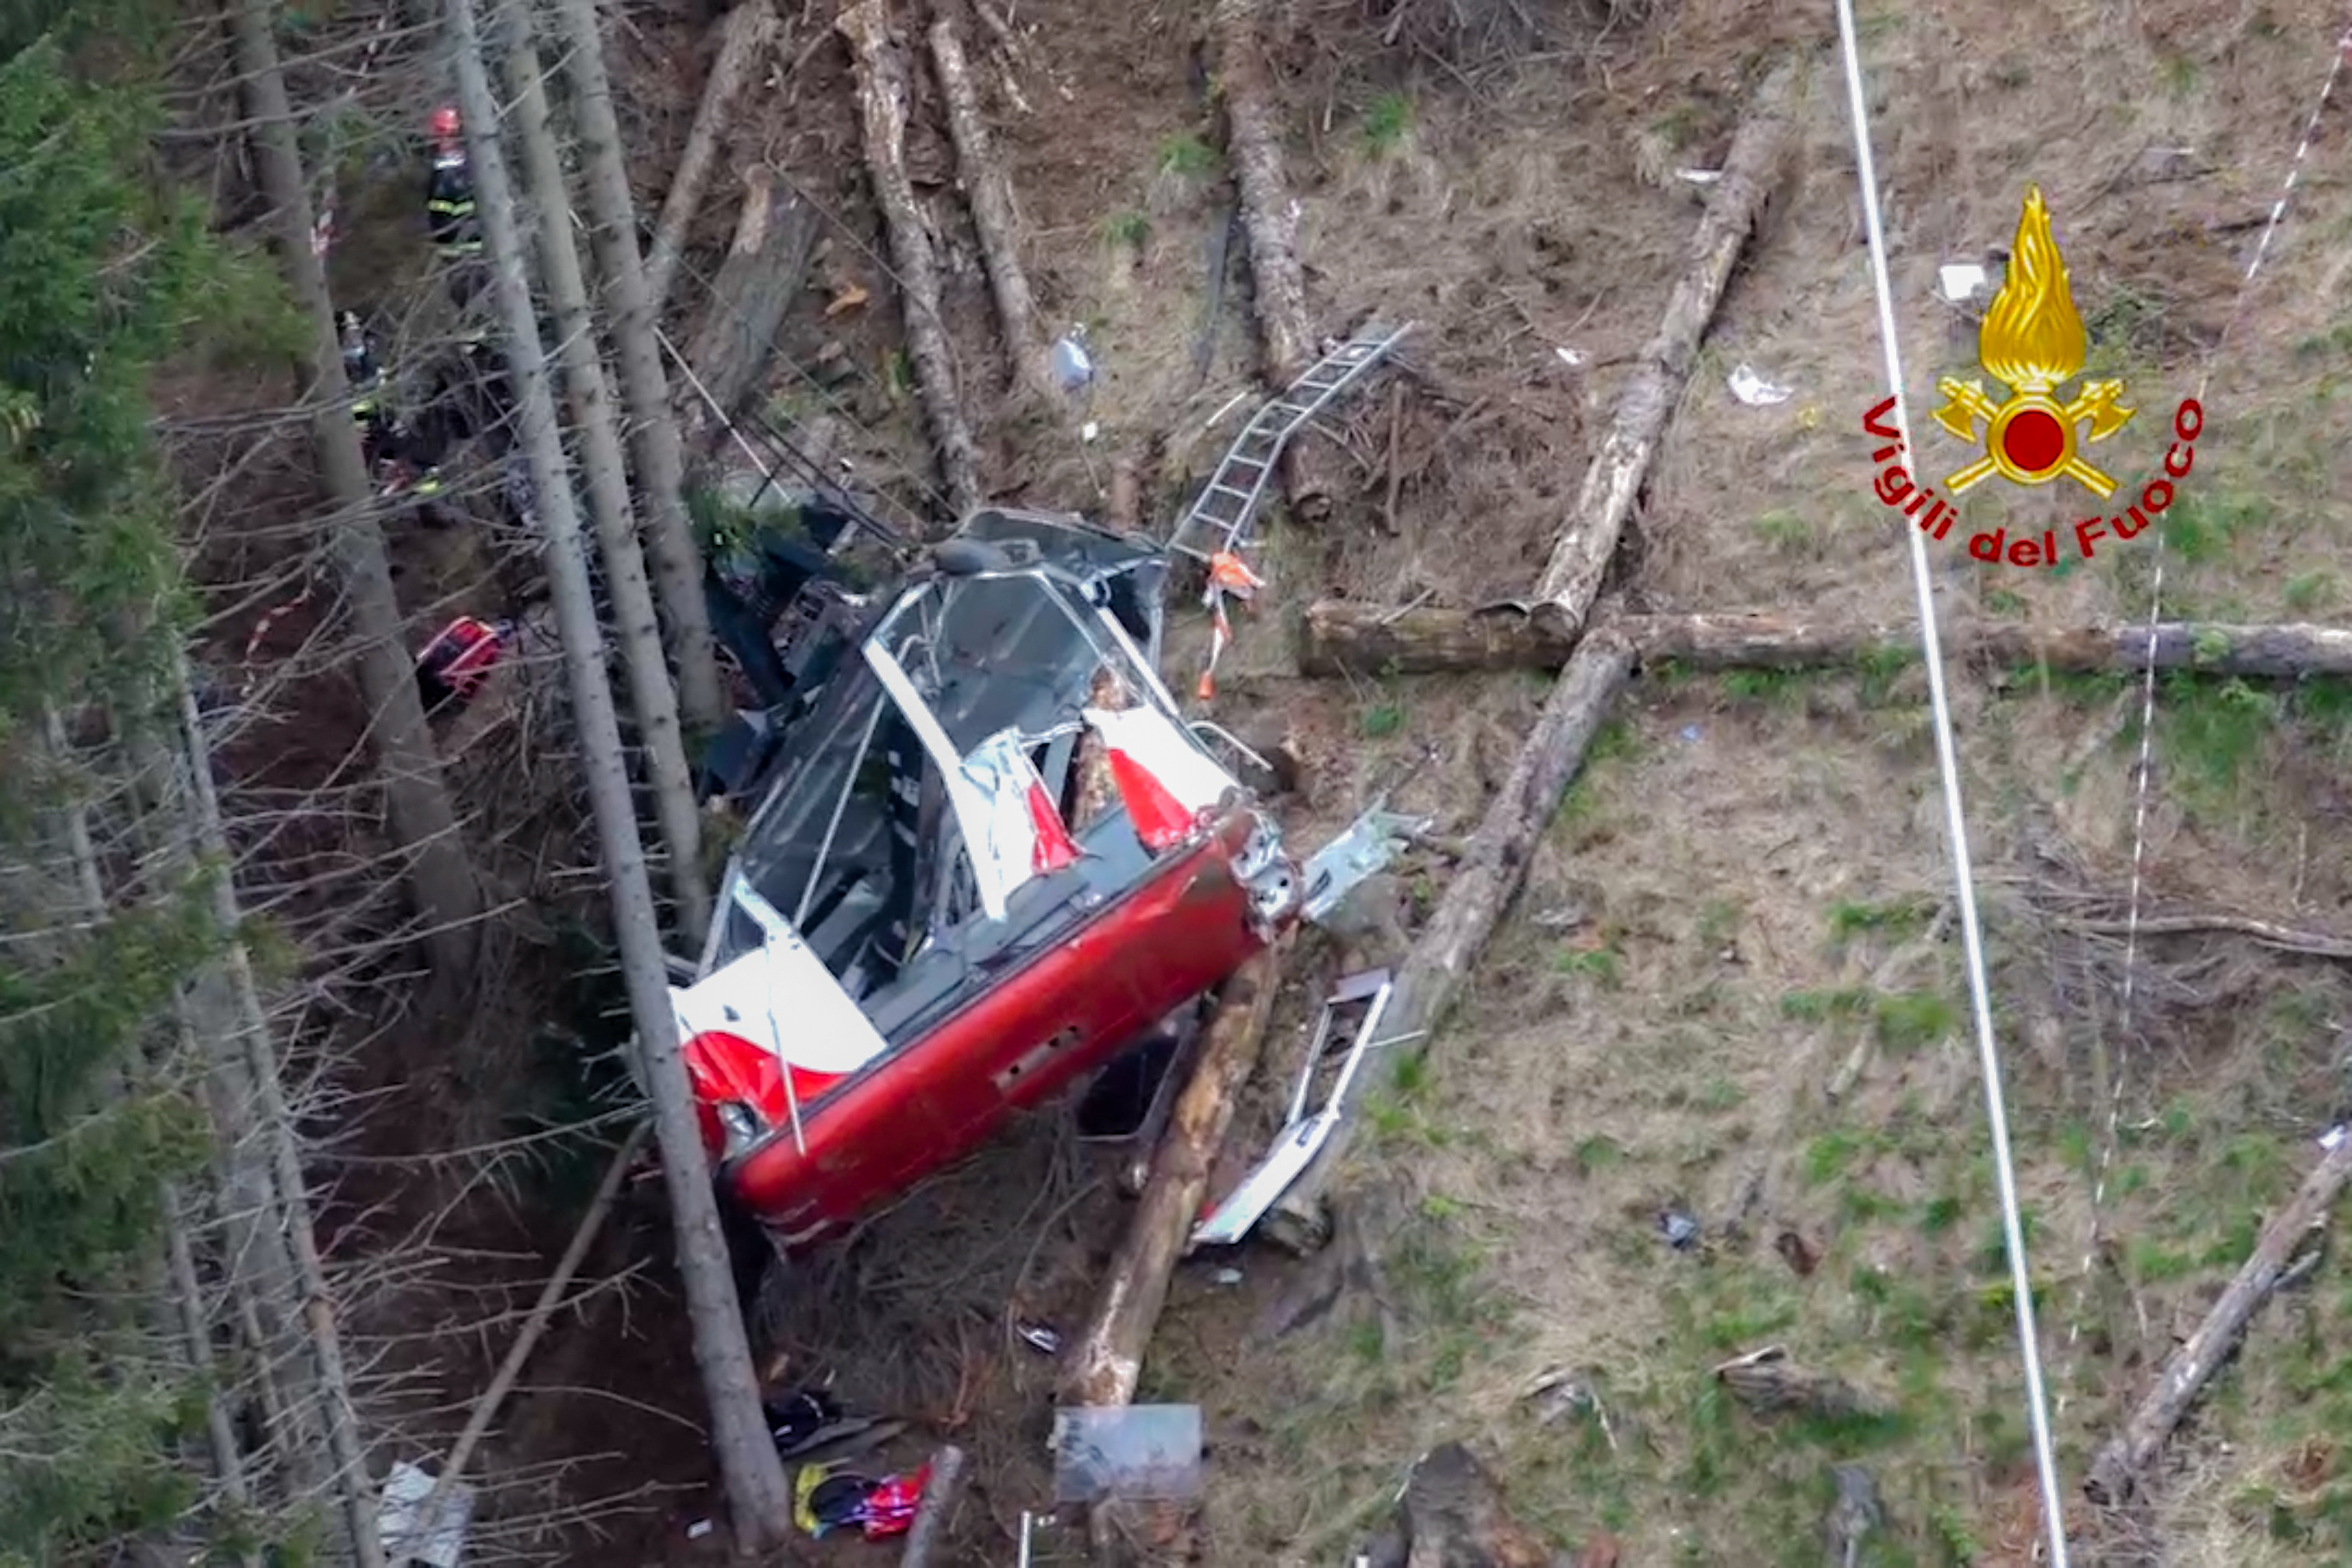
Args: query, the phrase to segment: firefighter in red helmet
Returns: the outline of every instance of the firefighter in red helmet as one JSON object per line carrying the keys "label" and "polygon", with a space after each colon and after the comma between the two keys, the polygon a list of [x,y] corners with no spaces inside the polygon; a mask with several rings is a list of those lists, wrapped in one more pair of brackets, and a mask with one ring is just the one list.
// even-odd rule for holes
{"label": "firefighter in red helmet", "polygon": [[461,120],[456,106],[444,104],[434,111],[428,123],[435,148],[426,195],[428,223],[436,252],[450,268],[451,294],[461,310],[481,288],[483,243],[478,217],[472,172],[463,139]]}

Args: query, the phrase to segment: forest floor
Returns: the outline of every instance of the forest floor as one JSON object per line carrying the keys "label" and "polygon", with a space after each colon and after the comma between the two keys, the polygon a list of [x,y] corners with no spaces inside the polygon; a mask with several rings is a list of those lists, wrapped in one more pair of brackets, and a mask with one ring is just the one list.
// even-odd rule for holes
{"label": "forest floor", "polygon": [[[1269,1249],[1183,1268],[1145,1368],[1145,1396],[1203,1408],[1209,1476],[1198,1560],[1219,1564],[1350,1562],[1419,1453],[1457,1437],[1494,1458],[1517,1510],[1567,1552],[1607,1531],[1628,1564],[1818,1563],[1832,1462],[1867,1464],[1886,1503],[1866,1564],[2028,1563],[2037,1520],[1980,1087],[1959,968],[1924,674],[1911,664],[1815,675],[1642,673],[1542,844],[1521,897],[1427,1059],[1374,1100],[1372,1161],[1405,1184],[1416,1219],[1387,1266],[1393,1301],[1270,1342],[1255,1327],[1299,1267]],[[1907,545],[1873,498],[1862,416],[1885,392],[1831,14],[1748,0],[1671,0],[1606,28],[1574,6],[1538,48],[1381,28],[1391,7],[1303,0],[1279,63],[1312,314],[1335,333],[1371,315],[1419,322],[1393,373],[1338,416],[1364,482],[1313,531],[1276,521],[1215,714],[1280,722],[1308,766],[1292,831],[1310,846],[1378,795],[1465,833],[1507,766],[1545,689],[1528,676],[1307,682],[1292,674],[1291,616],[1321,596],[1465,606],[1523,590],[1541,566],[1628,363],[1657,323],[1706,192],[1675,171],[1716,168],[1769,51],[1826,44],[1801,112],[1801,163],[1734,282],[1675,417],[1619,572],[1628,601],[1659,609],[1911,616]],[[2341,20],[2325,5],[2065,0],[2021,30],[2015,7],[1958,0],[1933,10],[1867,3],[1860,18],[1915,426],[1938,374],[1975,374],[1974,329],[1934,291],[1937,266],[2009,246],[2028,182],[2046,192],[2100,373],[2123,375],[2138,418],[2105,448],[2111,470],[2153,472],[2173,404],[2199,392],[2210,425],[2164,531],[2168,616],[2330,622],[2352,613],[2350,458],[2327,432],[2352,367],[2342,100],[2329,112],[2265,271],[2227,335],[2241,273],[2326,69]],[[2131,1016],[2117,1016],[2122,946],[2079,918],[2118,911],[2133,872],[2137,682],[1956,668],[1952,693],[2062,1456],[2070,1482],[2236,1263],[2347,1100],[2343,971],[2216,934],[2144,941]],[[992,101],[1045,322],[1087,324],[1097,442],[1003,398],[1002,351],[926,86],[909,147],[949,255],[948,316],[996,499],[1097,512],[1110,457],[1160,451],[1146,523],[1168,529],[1231,431],[1208,418],[1251,383],[1255,342],[1238,238],[1200,373],[1211,245],[1232,200],[1198,46],[1206,5],[1020,0],[1027,113]],[[883,1462],[908,1466],[945,1437],[975,1456],[955,1562],[1009,1564],[1019,1514],[1050,1504],[1044,1446],[1055,1368],[1013,1325],[1076,1327],[1124,1217],[1103,1152],[1048,1114],[923,1189],[811,1268],[780,1338],[789,1373],[915,1426]],[[2352,692],[2185,680],[2158,686],[2146,904],[2351,931]],[[580,1461],[547,1485],[567,1500],[631,1495],[645,1511],[548,1541],[569,1563],[718,1561],[697,1383],[654,1199],[604,1237],[591,1273],[656,1265],[558,1324],[509,1411],[489,1466]],[[2352,1554],[2351,1396],[2336,1351],[2352,1331],[2352,1282],[2331,1266],[2270,1309],[2171,1455],[2154,1510],[2111,1560],[2259,1568]],[[780,364],[778,413],[850,412],[866,475],[907,490],[925,465],[857,144],[845,52],[810,7],[733,133],[732,164],[772,161],[835,219],[781,347],[792,365],[846,358],[854,377],[828,393]],[[1977,565],[1955,539],[1929,545],[1948,605],[2042,626],[2146,616],[2152,537],[2051,571]],[[614,52],[648,211],[675,163],[706,65],[705,16],[634,6]],[[1709,1377],[1715,1363],[1773,1342],[1887,1395],[1885,1421],[1759,1423]],[[1237,1160],[1264,1144],[1335,954],[1309,949],[1231,1141]],[[1970,527],[2070,531],[2071,497],[1988,486],[1965,504]],[[733,215],[724,163],[677,307],[690,319]],[[1547,1368],[1570,1369],[1597,1396],[1584,1414],[1545,1425],[1517,1392]],[[2101,1267],[2085,1275],[2092,1173],[2111,1158]],[[1726,387],[1743,362],[1792,395],[1750,407]],[[806,1561],[890,1561],[894,1547],[827,1541]],[[1398,880],[1406,923],[1430,902],[1434,871]],[[551,1256],[565,1227],[550,1220],[504,1242]],[[1690,1252],[1659,1238],[1668,1208],[1703,1227]]]}

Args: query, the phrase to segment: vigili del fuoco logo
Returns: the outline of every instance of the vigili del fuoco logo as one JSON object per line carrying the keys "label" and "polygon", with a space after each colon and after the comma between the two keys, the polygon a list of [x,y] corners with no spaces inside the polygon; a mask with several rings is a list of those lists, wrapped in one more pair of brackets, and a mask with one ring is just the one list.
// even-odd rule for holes
{"label": "vigili del fuoco logo", "polygon": [[[1981,379],[1940,378],[1937,425],[1981,454],[1942,479],[1943,496],[1912,477],[1903,439],[1887,419],[1895,403],[1891,395],[1864,415],[1863,430],[1884,443],[1871,457],[1880,467],[1873,486],[1879,499],[1939,541],[1948,537],[1958,516],[1949,500],[1996,475],[2017,486],[2040,487],[2068,479],[2102,502],[2116,496],[2118,483],[2084,453],[2125,428],[2137,411],[2124,405],[2121,378],[2082,379],[2070,398],[2061,389],[2080,374],[2086,360],[2086,336],[2040,188],[2029,185],[2006,276],[1980,324],[1979,361],[1993,380],[2010,389],[2004,399],[1989,396]],[[2074,553],[2088,561],[2099,539],[2132,540],[2173,502],[2174,481],[2190,473],[2203,408],[2193,396],[2178,405],[2162,476],[2147,482],[2118,515],[2085,517],[2070,529]],[[2010,540],[2005,526],[1969,535],[1969,552],[1979,560],[2026,567],[2056,565],[2063,549],[2056,529]]]}

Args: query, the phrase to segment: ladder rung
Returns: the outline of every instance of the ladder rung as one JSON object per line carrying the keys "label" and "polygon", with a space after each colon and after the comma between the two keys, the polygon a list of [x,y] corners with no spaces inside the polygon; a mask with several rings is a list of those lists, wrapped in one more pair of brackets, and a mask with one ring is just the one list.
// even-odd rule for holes
{"label": "ladder rung", "polygon": [[1245,500],[1249,500],[1253,492],[1249,490],[1217,483],[1213,480],[1208,488],[1209,493],[1236,496]]}

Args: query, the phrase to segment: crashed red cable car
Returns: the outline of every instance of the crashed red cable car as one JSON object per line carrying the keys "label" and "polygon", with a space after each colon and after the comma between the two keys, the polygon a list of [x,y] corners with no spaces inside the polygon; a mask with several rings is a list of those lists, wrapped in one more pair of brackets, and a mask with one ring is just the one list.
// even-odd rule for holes
{"label": "crashed red cable car", "polygon": [[1103,1068],[1171,1012],[1220,982],[1301,912],[1307,875],[1245,787],[1178,709],[1155,672],[1166,558],[1150,543],[1045,514],[982,511],[878,605],[856,605],[864,624],[795,646],[797,709],[772,724],[773,749],[742,795],[758,803],[729,870],[696,981],[671,993],[704,1131],[728,1205],[788,1249],[834,1232],[981,1143],[1009,1115]]}

